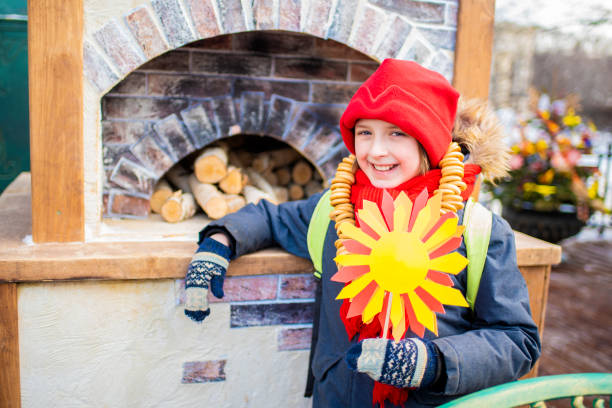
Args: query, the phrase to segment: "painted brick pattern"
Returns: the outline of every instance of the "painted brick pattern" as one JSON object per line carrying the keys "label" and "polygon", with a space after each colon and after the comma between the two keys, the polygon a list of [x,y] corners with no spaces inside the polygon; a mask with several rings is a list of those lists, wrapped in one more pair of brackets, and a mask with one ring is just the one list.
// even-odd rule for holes
{"label": "painted brick pattern", "polygon": [[225,368],[226,360],[211,360],[207,361],[184,362],[183,367],[183,376],[181,382],[184,384],[200,383],[224,381],[226,380]]}
{"label": "painted brick pattern", "polygon": [[145,135],[146,127],[145,122],[119,122],[103,121],[102,126],[103,144],[111,144],[115,143],[120,144],[132,144],[138,141]]}
{"label": "painted brick pattern", "polygon": [[189,10],[195,28],[201,38],[213,37],[221,34],[221,30],[219,29],[215,12],[212,4],[212,0],[186,0],[185,3]]}
{"label": "painted brick pattern", "polygon": [[399,14],[408,18],[415,22],[433,24],[443,24],[445,21],[445,4],[443,3],[422,1],[404,0],[369,0],[370,3]]}
{"label": "painted brick pattern", "polygon": [[379,9],[366,4],[364,7],[361,15],[356,23],[356,28],[353,33],[349,42],[351,46],[364,53],[370,55],[373,51],[379,30],[386,28],[386,24],[387,14]]}
{"label": "painted brick pattern", "polygon": [[112,69],[106,62],[102,56],[94,47],[91,43],[84,39],[83,48],[83,63],[84,75],[89,81],[98,91],[102,91],[108,89],[112,84],[116,82],[119,78]]}
{"label": "painted brick pattern", "polygon": [[301,108],[290,127],[286,129],[283,138],[285,141],[296,148],[300,149],[309,141],[311,136],[318,125],[318,119],[311,111],[306,108]]}
{"label": "painted brick pattern", "polygon": [[144,6],[140,6],[124,17],[125,18],[126,23],[135,39],[138,43],[145,56],[150,59],[168,50],[168,46],[154,22],[153,18],[148,9]]}
{"label": "painted brick pattern", "polygon": [[338,0],[337,6],[333,12],[331,25],[328,31],[328,36],[333,39],[341,43],[346,43],[348,42],[352,27],[355,20],[355,16],[357,9],[354,0]]}
{"label": "painted brick pattern", "polygon": [[182,124],[176,115],[173,114],[153,124],[153,129],[166,146],[173,157],[175,162],[179,160],[194,150],[194,148]]}
{"label": "painted brick pattern", "polygon": [[130,191],[136,191],[145,194],[151,194],[156,181],[155,175],[141,166],[123,157],[121,157],[111,174],[110,181]]}
{"label": "painted brick pattern", "polygon": [[119,25],[114,19],[106,24],[93,35],[101,47],[114,63],[122,75],[129,73],[145,61],[145,57],[137,51],[131,40],[131,38]]}
{"label": "painted brick pattern", "polygon": [[274,9],[274,0],[256,0],[253,7],[253,13],[255,21],[255,28],[258,30],[268,30],[276,28],[275,25],[275,15],[279,11]]}
{"label": "painted brick pattern", "polygon": [[151,3],[160,21],[167,39],[171,46],[171,47],[176,48],[194,40],[198,39],[192,32],[186,17],[181,8],[178,0],[152,0]]}
{"label": "painted brick pattern", "polygon": [[264,118],[265,112],[264,102],[265,94],[262,92],[245,92],[241,95],[240,126],[243,132],[249,134],[258,134],[263,133]]}
{"label": "painted brick pattern", "polygon": [[305,275],[288,275],[280,277],[280,290],[279,297],[282,299],[314,299],[315,295],[316,283],[314,276],[310,273]]}
{"label": "painted brick pattern", "polygon": [[146,168],[150,170],[159,178],[174,165],[175,161],[164,150],[150,135],[147,135],[131,148],[132,153],[144,164]]}
{"label": "painted brick pattern", "polygon": [[380,59],[387,57],[396,58],[412,29],[412,25],[402,18],[398,16],[396,16],[391,23],[389,29],[381,43],[374,54]]}
{"label": "painted brick pattern", "polygon": [[327,29],[329,16],[332,6],[332,2],[327,0],[310,0],[306,24],[303,30],[318,37],[324,37]]}
{"label": "painted brick pattern", "polygon": [[290,120],[294,105],[294,101],[290,99],[274,95],[271,101],[264,131],[267,134],[281,138],[285,131],[285,129]]}
{"label": "painted brick pattern", "polygon": [[280,330],[278,334],[278,351],[284,351],[306,350],[310,349],[312,334],[312,328],[289,328]]}
{"label": "painted brick pattern", "polygon": [[194,143],[196,148],[200,148],[216,140],[219,136],[216,129],[211,122],[211,120],[202,104],[200,104],[181,111],[181,115]]}
{"label": "painted brick pattern", "polygon": [[300,31],[301,13],[301,0],[285,0],[279,2],[279,29],[283,30],[292,31]]}
{"label": "painted brick pattern", "polygon": [[324,80],[343,81],[347,79],[348,62],[332,61],[316,58],[277,58],[275,65],[275,76],[279,77]]}
{"label": "painted brick pattern", "polygon": [[146,93],[146,75],[137,72],[133,72],[127,76],[120,82],[109,91],[109,93],[116,94],[126,94],[141,95]]}
{"label": "painted brick pattern", "polygon": [[286,303],[252,304],[232,304],[230,307],[230,327],[235,328],[239,327],[292,324],[299,324],[312,323],[313,319],[313,302],[284,302]]}
{"label": "painted brick pattern", "polygon": [[408,48],[402,58],[418,62],[418,63],[423,64],[428,61],[432,53],[430,49],[422,39],[416,38],[408,44]]}
{"label": "painted brick pattern", "polygon": [[229,33],[244,31],[247,29],[245,22],[241,0],[218,0],[217,5],[222,23],[224,28],[224,32]]}
{"label": "painted brick pattern", "polygon": [[273,300],[277,299],[278,283],[279,276],[251,276],[247,277],[230,277],[224,280],[224,296],[221,300],[216,298],[211,294],[209,294],[209,299],[211,303],[220,302],[255,301],[260,300]]}
{"label": "painted brick pattern", "polygon": [[150,211],[149,197],[142,195],[138,195],[135,193],[129,193],[118,190],[111,190],[109,200],[109,215],[114,216],[128,218],[146,218]]}
{"label": "painted brick pattern", "polygon": [[321,126],[302,150],[313,162],[316,162],[329,152],[334,146],[341,142],[341,134],[336,130],[327,126]]}

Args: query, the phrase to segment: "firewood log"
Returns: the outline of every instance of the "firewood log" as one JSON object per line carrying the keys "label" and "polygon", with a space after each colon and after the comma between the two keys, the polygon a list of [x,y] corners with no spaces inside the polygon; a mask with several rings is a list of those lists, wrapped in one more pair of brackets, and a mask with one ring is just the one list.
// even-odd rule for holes
{"label": "firewood log", "polygon": [[273,203],[277,204],[276,198],[266,193],[251,185],[246,185],[243,189],[243,194],[245,198],[247,203],[257,204],[261,199],[265,199]]}
{"label": "firewood log", "polygon": [[250,183],[257,188],[265,193],[272,198],[272,201],[277,201],[275,196],[275,192],[271,185],[266,180],[262,175],[257,172],[252,168],[247,168],[246,171]]}
{"label": "firewood log", "polygon": [[303,198],[304,196],[304,190],[302,186],[298,184],[293,183],[289,185],[289,196],[290,200],[299,200]]}
{"label": "firewood log", "polygon": [[323,190],[321,183],[317,181],[313,180],[311,180],[304,188],[304,192],[307,198],[308,197],[309,197]]}
{"label": "firewood log", "polygon": [[189,177],[189,182],[194,196],[198,204],[211,219],[218,219],[227,214],[228,208],[227,203],[224,196],[214,185],[206,183],[200,183],[195,175]]}
{"label": "firewood log", "polygon": [[228,214],[232,213],[237,211],[246,205],[246,200],[243,196],[239,195],[226,195],[225,198],[227,204],[228,210]]}
{"label": "firewood log", "polygon": [[166,201],[173,193],[172,189],[168,183],[165,179],[161,179],[157,184],[151,197],[150,202],[152,211],[159,214],[163,205]]}
{"label": "firewood log", "polygon": [[279,184],[278,181],[278,179],[275,173],[270,169],[269,168],[266,172],[262,173],[262,175],[264,178],[270,185],[275,186]]}
{"label": "firewood log", "polygon": [[274,171],[277,177],[277,181],[278,185],[285,186],[289,185],[291,181],[291,172],[289,168],[290,167],[281,167]]}
{"label": "firewood log", "polygon": [[312,178],[313,173],[310,165],[304,160],[301,160],[295,164],[293,168],[291,173],[293,182],[303,186],[307,184]]}
{"label": "firewood log", "polygon": [[177,192],[173,193],[171,197],[164,203],[161,209],[161,215],[165,221],[173,223],[182,221],[193,216],[196,210],[196,206],[193,195],[189,193],[183,193],[180,189]]}
{"label": "firewood log", "polygon": [[189,185],[189,176],[192,174],[180,165],[176,165],[171,168],[166,174],[165,176],[176,189],[179,189],[186,193],[192,192]]}
{"label": "firewood log", "polygon": [[289,191],[287,187],[277,186],[273,186],[274,192],[275,190],[275,195],[279,204],[285,202],[289,201]]}
{"label": "firewood log", "polygon": [[259,173],[264,173],[272,167],[273,163],[271,156],[268,152],[263,152],[256,155],[253,160],[251,164],[252,168]]}
{"label": "firewood log", "polygon": [[272,169],[289,165],[298,160],[302,156],[296,150],[290,147],[267,151],[267,154],[271,157],[272,163]]}
{"label": "firewood log", "polygon": [[253,158],[253,154],[251,152],[243,150],[239,150],[237,151],[236,152],[236,158],[237,158],[239,163],[240,163],[239,167],[246,168],[251,166]]}
{"label": "firewood log", "polygon": [[225,177],[227,170],[228,158],[226,150],[221,147],[212,147],[204,150],[194,162],[194,172],[198,180],[202,183],[217,183]]}
{"label": "firewood log", "polygon": [[227,170],[227,174],[219,183],[219,188],[224,192],[228,194],[239,194],[242,190],[247,181],[247,177],[239,167],[229,166]]}

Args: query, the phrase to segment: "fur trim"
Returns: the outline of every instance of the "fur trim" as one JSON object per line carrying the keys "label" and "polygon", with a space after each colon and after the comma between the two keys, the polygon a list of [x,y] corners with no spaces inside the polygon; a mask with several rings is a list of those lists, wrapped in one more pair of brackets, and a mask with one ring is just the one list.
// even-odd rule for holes
{"label": "fur trim", "polygon": [[493,111],[485,101],[474,99],[466,100],[460,97],[452,135],[452,139],[470,152],[467,162],[476,164],[481,167],[483,177],[492,182],[507,175],[509,170],[510,151],[505,142],[502,127]]}

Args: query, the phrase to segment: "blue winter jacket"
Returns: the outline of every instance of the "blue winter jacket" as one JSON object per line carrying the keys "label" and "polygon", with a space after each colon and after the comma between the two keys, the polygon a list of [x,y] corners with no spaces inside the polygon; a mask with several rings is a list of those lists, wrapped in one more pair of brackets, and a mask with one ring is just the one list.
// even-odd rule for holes
{"label": "blue winter jacket", "polygon": [[[514,236],[506,221],[494,215],[488,253],[473,311],[466,307],[445,306],[446,314],[438,314],[439,337],[426,330],[425,338],[433,341],[441,353],[443,371],[440,380],[430,389],[411,390],[405,407],[436,406],[462,395],[516,379],[529,371],[540,355],[541,347],[537,328],[531,316],[526,284],[517,266]],[[318,340],[312,366],[315,381],[313,399],[313,407],[372,407],[372,391],[374,382],[367,375],[351,371],[344,360],[345,353],[351,344],[339,315],[341,300],[334,300],[344,284],[330,281],[330,277],[336,272],[334,242],[337,238],[334,225],[330,223],[323,249],[322,292]],[[280,246],[292,254],[309,259],[306,238],[309,222],[321,194],[316,194],[307,200],[290,202],[276,206],[262,199],[258,205],[248,205],[239,211],[209,224],[200,234],[200,240],[223,228],[235,239],[234,257],[272,246]],[[466,269],[452,278],[455,286],[465,294],[466,274]],[[466,257],[465,247],[463,243],[458,251]],[[458,214],[460,221],[463,214],[461,210]]]}

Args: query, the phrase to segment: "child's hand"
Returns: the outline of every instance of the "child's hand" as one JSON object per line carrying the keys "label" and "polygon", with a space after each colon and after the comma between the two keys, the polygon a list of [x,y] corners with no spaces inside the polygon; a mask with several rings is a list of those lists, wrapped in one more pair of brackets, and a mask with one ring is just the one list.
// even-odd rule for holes
{"label": "child's hand", "polygon": [[185,288],[186,295],[185,314],[193,320],[199,322],[205,319],[210,313],[207,296],[209,287],[216,298],[223,298],[223,282],[229,262],[230,254],[230,248],[217,240],[209,237],[203,241],[194,255],[189,265],[185,280]]}
{"label": "child's hand", "polygon": [[438,359],[433,343],[423,341],[417,338],[404,339],[397,343],[392,340],[377,338],[364,340],[354,345],[347,351],[346,358],[347,363],[351,369],[366,374],[376,381],[402,388],[415,388],[427,386],[434,382],[437,373]]}

